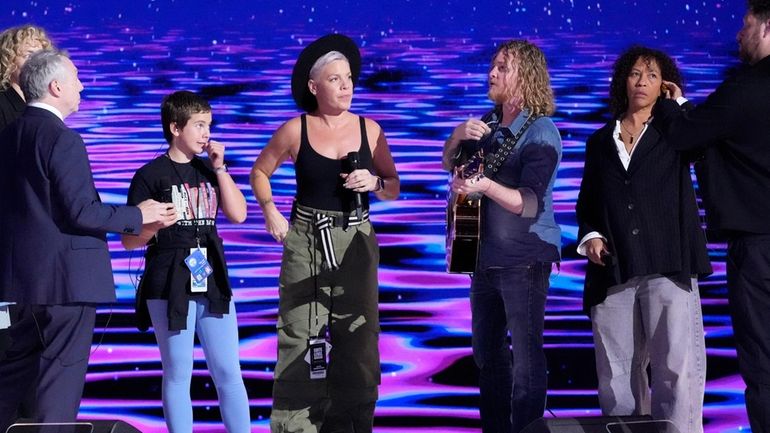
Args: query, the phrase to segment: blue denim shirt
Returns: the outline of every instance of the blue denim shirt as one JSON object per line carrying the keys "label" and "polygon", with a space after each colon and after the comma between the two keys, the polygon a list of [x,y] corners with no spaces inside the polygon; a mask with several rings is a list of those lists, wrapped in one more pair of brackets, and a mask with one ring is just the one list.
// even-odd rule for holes
{"label": "blue denim shirt", "polygon": [[[531,124],[521,137],[512,153],[495,174],[484,173],[502,185],[519,190],[524,200],[524,209],[521,215],[513,214],[486,196],[482,198],[479,267],[505,267],[531,264],[535,262],[554,262],[560,259],[561,231],[554,218],[552,191],[562,151],[562,146],[559,132],[550,117],[540,117]],[[487,156],[492,155],[507,136],[515,134],[525,122],[530,113],[525,109],[508,127],[498,126],[490,138],[479,143]]]}

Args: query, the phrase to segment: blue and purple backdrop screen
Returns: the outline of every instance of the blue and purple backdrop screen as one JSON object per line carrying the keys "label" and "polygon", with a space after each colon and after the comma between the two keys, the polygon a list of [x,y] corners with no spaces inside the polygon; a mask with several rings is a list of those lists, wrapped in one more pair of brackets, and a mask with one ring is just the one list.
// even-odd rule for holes
{"label": "blue and purple backdrop screen", "polygon": [[[554,193],[557,219],[563,231],[563,263],[552,278],[547,307],[545,338],[549,369],[548,417],[599,415],[590,323],[580,310],[585,260],[575,255],[576,229],[574,206],[582,174],[585,138],[608,120],[607,97],[611,65],[619,52],[635,42],[665,50],[677,59],[686,79],[685,95],[700,103],[737,63],[735,38],[745,9],[742,0],[672,0],[644,2],[635,0],[465,1],[321,1],[129,0],[4,0],[0,9],[0,28],[30,22],[46,27],[58,46],[70,52],[85,87],[79,112],[66,121],[84,137],[98,189],[104,202],[124,204],[130,179],[137,168],[166,150],[158,114],[162,96],[182,88],[203,93],[214,106],[214,138],[227,144],[227,164],[249,203],[248,221],[238,226],[218,219],[219,231],[225,241],[240,326],[242,369],[249,393],[254,432],[267,432],[276,349],[277,278],[282,248],[264,231],[263,218],[248,184],[249,168],[277,127],[298,113],[290,95],[290,72],[301,47],[325,33],[340,32],[351,36],[362,49],[362,72],[352,110],[377,120],[385,129],[401,179],[401,198],[392,202],[372,202],[373,218],[381,245],[380,291],[382,382],[374,429],[379,433],[431,431],[462,433],[479,431],[477,374],[470,348],[469,276],[445,273],[445,212],[447,176],[440,168],[441,145],[456,124],[487,111],[486,72],[496,44],[510,38],[528,38],[546,52],[558,107],[554,117],[565,144]],[[124,252],[117,237],[110,237],[118,303],[101,307],[80,417],[124,420],[147,432],[165,432],[160,396],[161,365],[153,334],[137,332],[133,319],[134,290],[143,266],[142,252]],[[726,299],[723,244],[709,244],[716,273],[701,283],[708,358],[705,416],[707,433],[748,430]],[[192,390],[197,432],[222,432],[217,397],[201,350],[196,350]],[[272,177],[278,207],[288,215],[295,187],[292,163],[286,162]]]}

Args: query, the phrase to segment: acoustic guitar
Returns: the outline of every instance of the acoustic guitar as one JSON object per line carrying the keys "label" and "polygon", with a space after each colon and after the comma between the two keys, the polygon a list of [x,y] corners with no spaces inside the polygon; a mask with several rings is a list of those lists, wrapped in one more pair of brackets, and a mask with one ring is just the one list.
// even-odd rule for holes
{"label": "acoustic guitar", "polygon": [[[474,273],[476,264],[478,252],[480,231],[480,196],[453,193],[450,186],[448,190],[447,217],[446,257],[447,273]],[[483,175],[482,169],[484,162],[484,152],[480,150],[472,156],[466,162],[455,169],[455,175],[464,179],[479,178]]]}

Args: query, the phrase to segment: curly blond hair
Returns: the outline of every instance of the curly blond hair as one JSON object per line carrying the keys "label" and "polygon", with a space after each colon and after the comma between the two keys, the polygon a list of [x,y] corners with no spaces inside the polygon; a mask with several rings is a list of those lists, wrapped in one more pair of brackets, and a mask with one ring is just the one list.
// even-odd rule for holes
{"label": "curly blond hair", "polygon": [[8,28],[0,34],[0,90],[7,88],[10,84],[11,75],[15,71],[16,67],[14,63],[15,57],[22,54],[20,50],[23,43],[28,40],[36,40],[42,45],[43,49],[51,48],[53,44],[43,28],[29,24]]}
{"label": "curly blond hair", "polygon": [[538,115],[550,116],[555,110],[554,96],[550,83],[550,79],[544,54],[537,46],[525,40],[511,40],[501,44],[492,59],[493,64],[498,54],[502,53],[507,63],[516,68],[517,72],[517,86],[509,86],[506,90],[508,99],[519,96],[523,99],[523,108],[528,108],[533,114]]}

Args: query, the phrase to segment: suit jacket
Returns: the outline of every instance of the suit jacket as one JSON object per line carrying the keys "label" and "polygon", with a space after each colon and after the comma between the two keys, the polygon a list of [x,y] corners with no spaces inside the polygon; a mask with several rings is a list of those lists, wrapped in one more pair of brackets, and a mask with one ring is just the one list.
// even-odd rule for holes
{"label": "suit jacket", "polygon": [[668,141],[675,147],[682,150],[701,149],[705,156],[698,173],[698,179],[705,205],[708,227],[728,236],[746,234],[770,234],[770,101],[770,55],[725,81],[701,104],[690,110],[690,103],[680,107],[675,101],[663,100],[656,105],[654,113],[662,122]]}
{"label": "suit jacket", "polygon": [[578,239],[593,231],[599,232],[607,238],[608,246],[613,258],[607,266],[599,266],[589,261],[586,273],[584,295],[584,309],[590,312],[590,307],[604,301],[609,287],[622,283],[635,276],[662,274],[688,285],[692,274],[704,275],[712,272],[706,249],[705,236],[701,227],[687,159],[668,145],[660,133],[658,122],[654,119],[636,146],[627,170],[622,166],[612,134],[615,126],[614,119],[592,135],[587,142],[585,165],[576,209],[579,228]]}
{"label": "suit jacket", "polygon": [[69,128],[53,113],[37,107],[27,107],[22,116],[0,134],[0,148],[3,156],[0,160],[0,252],[0,299],[25,304],[42,304],[49,305],[87,302],[92,303],[115,301],[114,283],[105,232],[139,233],[143,221],[139,208],[103,204],[96,191],[84,142],[78,134]]}

